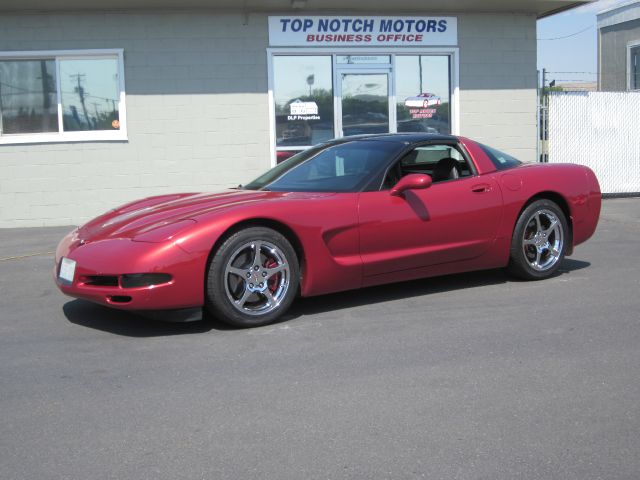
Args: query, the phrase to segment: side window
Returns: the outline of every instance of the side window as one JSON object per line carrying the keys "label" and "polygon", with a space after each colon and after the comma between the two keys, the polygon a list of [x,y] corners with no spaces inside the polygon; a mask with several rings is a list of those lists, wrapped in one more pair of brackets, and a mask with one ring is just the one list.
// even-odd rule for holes
{"label": "side window", "polygon": [[304,152],[282,163],[244,187],[250,190],[263,189],[278,191],[354,192],[371,182],[373,176],[378,177],[385,167],[389,158],[393,158],[404,149],[401,143],[362,140],[357,142],[350,141],[322,147]]}
{"label": "side window", "polygon": [[483,144],[478,144],[480,147],[489,158],[497,169],[501,170],[517,166],[523,163],[509,155],[505,153]]}
{"label": "side window", "polygon": [[383,189],[391,188],[401,178],[406,175],[413,173],[420,173],[430,175],[434,183],[457,179],[467,177],[472,175],[472,171],[467,161],[460,151],[455,146],[440,144],[432,144],[418,147],[404,155],[389,171],[383,185]]}

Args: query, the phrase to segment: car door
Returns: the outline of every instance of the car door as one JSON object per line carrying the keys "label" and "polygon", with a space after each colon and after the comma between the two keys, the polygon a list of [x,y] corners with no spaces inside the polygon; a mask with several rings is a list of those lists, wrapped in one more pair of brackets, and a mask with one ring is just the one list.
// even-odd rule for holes
{"label": "car door", "polygon": [[[359,220],[360,248],[364,277],[425,267],[450,262],[457,262],[479,257],[488,250],[495,240],[502,210],[502,198],[498,183],[489,175],[477,176],[469,159],[458,146],[433,144],[419,147],[405,156],[398,164],[391,169],[385,184],[380,191],[362,192],[359,197]],[[409,173],[434,173],[438,163],[446,157],[454,157],[459,163],[459,178],[433,178],[434,182],[430,187],[422,190],[408,190],[401,196],[391,196],[388,188],[400,177]]]}

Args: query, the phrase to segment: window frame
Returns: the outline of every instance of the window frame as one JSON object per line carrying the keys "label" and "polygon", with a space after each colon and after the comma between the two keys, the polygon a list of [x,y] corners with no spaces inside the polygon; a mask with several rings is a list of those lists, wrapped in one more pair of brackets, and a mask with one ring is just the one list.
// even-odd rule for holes
{"label": "window frame", "polygon": [[[334,118],[332,120],[333,138],[338,138],[335,128],[336,103],[336,99],[335,73],[335,56],[327,52],[314,52],[310,54],[305,53],[278,55],[278,54],[269,56],[268,72],[269,80],[269,87],[268,94],[269,100],[270,124],[273,146],[272,159],[270,167],[277,165],[277,151],[289,151],[297,153],[316,146],[317,145],[287,146],[277,146],[277,129],[274,86],[275,84],[275,67],[273,61],[274,57],[326,57],[330,59],[331,65],[331,85],[333,101],[333,114]],[[333,139],[328,139],[324,143]]]}
{"label": "window frame", "polygon": [[[633,66],[631,63],[631,53],[632,49],[636,48],[640,48],[640,39],[636,39],[627,43],[627,53],[626,57],[627,71],[627,91],[640,91],[640,85],[636,88],[632,88],[633,80],[632,82],[633,74]],[[635,67],[640,69],[640,65]]]}
{"label": "window frame", "polygon": [[[422,53],[408,52],[397,52],[392,55],[393,69],[392,76],[394,79],[394,112],[395,132],[397,132],[398,120],[397,84],[396,79],[398,71],[396,67],[397,58],[410,56],[415,57],[431,56],[448,57],[449,97],[449,135],[459,135],[459,123],[458,118],[454,116],[454,112],[458,113],[458,95],[459,79],[457,76],[454,81],[454,72],[458,72],[459,64],[453,65],[454,60],[458,62],[457,52],[440,54],[429,51],[423,51]],[[456,88],[454,92],[454,83]],[[404,132],[407,133],[414,133],[412,132]]]}
{"label": "window frame", "polygon": [[[389,191],[390,189],[384,186],[386,177],[393,168],[409,153],[418,148],[430,146],[437,146],[441,145],[451,147],[458,151],[469,167],[470,175],[456,179],[455,181],[463,180],[473,178],[479,175],[475,164],[470,155],[461,143],[455,140],[443,139],[433,139],[414,143],[409,146],[400,153],[386,168],[381,179],[375,179],[368,185],[372,189],[364,191]],[[436,182],[434,185],[440,184],[445,182]]]}
{"label": "window frame", "polygon": [[[0,61],[25,60],[41,60],[50,59],[55,60],[58,125],[58,132],[5,134],[0,133],[0,145],[50,143],[79,142],[106,141],[128,141],[127,129],[124,66],[124,49],[118,48],[116,49],[91,49],[67,50],[22,51],[0,51]],[[113,58],[117,59],[119,96],[118,101],[118,118],[120,125],[118,130],[102,130],[72,131],[64,132],[63,127],[63,119],[60,72],[60,60],[67,60],[104,59],[102,58]]]}
{"label": "window frame", "polygon": [[[325,46],[321,47],[270,47],[266,49],[268,77],[268,100],[270,147],[270,167],[277,165],[277,151],[291,150],[298,151],[308,147],[276,147],[276,137],[273,57],[281,55],[286,56],[322,56],[331,55],[332,59],[334,94],[334,123],[339,111],[339,99],[336,94],[337,76],[341,70],[347,69],[360,70],[380,68],[390,69],[391,73],[389,81],[393,83],[395,74],[395,59],[397,55],[446,55],[450,57],[449,71],[450,87],[450,135],[460,135],[460,117],[459,98],[460,94],[459,63],[459,47],[455,46],[429,47],[410,47],[388,46],[364,47],[336,47]],[[391,65],[384,64],[337,64],[337,57],[345,55],[391,55]],[[395,87],[389,96],[389,103],[396,106]]]}

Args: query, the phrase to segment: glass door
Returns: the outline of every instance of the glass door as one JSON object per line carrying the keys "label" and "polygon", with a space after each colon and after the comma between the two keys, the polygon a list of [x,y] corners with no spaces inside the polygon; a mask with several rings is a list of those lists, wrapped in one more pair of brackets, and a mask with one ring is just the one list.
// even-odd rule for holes
{"label": "glass door", "polygon": [[390,73],[386,71],[340,71],[338,75],[338,106],[340,114],[336,116],[338,136],[347,136],[363,134],[388,133],[393,122],[390,98]]}

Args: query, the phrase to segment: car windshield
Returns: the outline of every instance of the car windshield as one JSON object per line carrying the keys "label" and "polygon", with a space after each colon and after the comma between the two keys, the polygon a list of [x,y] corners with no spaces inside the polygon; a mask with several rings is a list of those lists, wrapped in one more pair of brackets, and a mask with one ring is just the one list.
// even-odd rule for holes
{"label": "car windshield", "polygon": [[385,168],[389,160],[405,147],[404,143],[375,140],[358,140],[329,146],[325,145],[309,149],[294,156],[270,170],[255,180],[244,186],[245,189],[254,190],[313,192],[359,192],[378,173]]}

